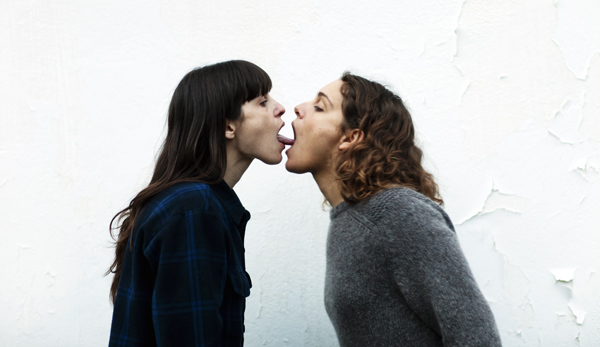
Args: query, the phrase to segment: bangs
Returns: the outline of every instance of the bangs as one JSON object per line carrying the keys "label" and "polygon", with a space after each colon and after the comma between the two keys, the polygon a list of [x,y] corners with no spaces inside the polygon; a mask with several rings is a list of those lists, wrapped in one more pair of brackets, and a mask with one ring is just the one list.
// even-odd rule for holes
{"label": "bangs", "polygon": [[268,74],[263,69],[252,63],[245,61],[239,60],[230,62],[234,63],[236,68],[236,81],[238,94],[242,99],[244,103],[255,98],[269,93],[272,87],[272,82]]}

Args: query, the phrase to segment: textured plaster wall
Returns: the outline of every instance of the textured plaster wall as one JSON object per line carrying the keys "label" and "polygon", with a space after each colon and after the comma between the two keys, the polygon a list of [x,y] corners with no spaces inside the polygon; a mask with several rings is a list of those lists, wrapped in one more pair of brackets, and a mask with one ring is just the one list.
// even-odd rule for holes
{"label": "textured plaster wall", "polygon": [[[389,84],[405,99],[413,113],[428,168],[435,174],[463,247],[477,279],[494,312],[506,346],[600,346],[600,16],[600,3],[596,0],[472,1],[468,0],[386,1],[249,1],[6,1],[0,2],[0,290],[0,346],[104,346],[108,341],[111,313],[108,297],[110,278],[102,276],[113,258],[107,228],[110,218],[147,183],[164,131],[166,108],[173,89],[185,72],[196,66],[237,57],[253,61],[270,73],[274,82],[273,97],[287,107],[285,134],[290,135],[294,105],[312,98],[318,88],[336,78],[346,69]],[[323,199],[309,175],[288,175],[282,165],[270,166],[255,162],[235,189],[253,216],[247,231],[247,264],[254,286],[246,310],[247,346],[336,346],[335,334],[323,308],[324,247],[329,216],[321,207]]]}

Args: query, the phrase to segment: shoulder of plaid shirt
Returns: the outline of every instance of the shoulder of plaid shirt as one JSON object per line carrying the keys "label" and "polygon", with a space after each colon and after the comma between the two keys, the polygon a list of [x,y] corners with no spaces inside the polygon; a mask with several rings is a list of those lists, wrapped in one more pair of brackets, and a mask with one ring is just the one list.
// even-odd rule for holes
{"label": "shoulder of plaid shirt", "polygon": [[249,295],[251,282],[245,268],[243,240],[246,224],[250,217],[233,190],[224,182],[214,185],[192,182],[175,185],[158,194],[143,210],[132,234],[132,248],[128,247],[124,258],[121,275],[114,307],[109,346],[243,346],[245,298]]}

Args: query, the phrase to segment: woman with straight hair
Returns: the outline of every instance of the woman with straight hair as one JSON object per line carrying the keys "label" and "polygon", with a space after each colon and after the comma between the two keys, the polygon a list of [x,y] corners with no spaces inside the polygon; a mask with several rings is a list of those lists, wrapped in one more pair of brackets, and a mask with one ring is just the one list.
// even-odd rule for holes
{"label": "woman with straight hair", "polygon": [[415,131],[410,114],[399,97],[380,84],[346,72],[342,77],[321,89],[314,99],[297,106],[295,110],[297,117],[292,123],[296,141],[287,151],[286,170],[296,173],[311,173],[332,209],[327,244],[327,261],[325,287],[325,305],[341,346],[500,346],[501,342],[492,312],[477,285],[461,249],[451,220],[441,207],[442,203],[434,178],[421,166],[422,152],[415,143]]}
{"label": "woman with straight hair", "polygon": [[175,90],[169,107],[167,135],[157,160],[151,181],[110,223],[111,234],[115,220],[119,230],[116,246],[116,257],[108,273],[115,273],[110,292],[114,308],[109,346],[239,346],[243,344],[245,298],[250,294],[251,280],[245,269],[243,242],[246,224],[250,216],[232,189],[255,158],[270,165],[281,161],[286,140],[277,134],[283,125],[284,108],[269,95],[272,83],[266,72],[250,62],[238,60],[219,63],[196,69],[185,75]]}

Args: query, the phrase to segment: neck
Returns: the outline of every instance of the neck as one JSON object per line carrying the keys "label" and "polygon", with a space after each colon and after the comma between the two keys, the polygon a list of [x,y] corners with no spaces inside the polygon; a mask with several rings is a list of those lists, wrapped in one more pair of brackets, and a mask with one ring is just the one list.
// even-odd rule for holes
{"label": "neck", "polygon": [[229,187],[233,189],[234,187],[241,178],[251,163],[253,159],[246,157],[241,157],[237,151],[229,150],[229,147],[227,150],[227,166],[224,177],[224,181],[228,184]]}
{"label": "neck", "polygon": [[313,173],[313,177],[322,193],[325,197],[328,202],[334,207],[344,201],[339,188],[338,183],[333,172],[327,171],[328,172],[317,173]]}

